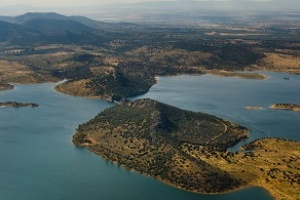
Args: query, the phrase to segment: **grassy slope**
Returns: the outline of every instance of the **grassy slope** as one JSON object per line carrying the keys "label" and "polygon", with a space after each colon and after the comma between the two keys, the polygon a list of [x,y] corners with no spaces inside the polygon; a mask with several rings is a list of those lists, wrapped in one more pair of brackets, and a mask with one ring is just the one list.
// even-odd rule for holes
{"label": "grassy slope", "polygon": [[225,171],[246,183],[250,186],[259,186],[266,189],[277,199],[295,199],[299,198],[300,176],[300,143],[298,142],[290,141],[282,139],[270,138],[266,138],[254,142],[245,146],[244,149],[248,150],[248,152],[235,153],[235,154],[229,152],[223,153],[218,152],[213,154],[211,152],[199,153],[197,146],[193,148],[188,145],[183,145],[187,153]]}

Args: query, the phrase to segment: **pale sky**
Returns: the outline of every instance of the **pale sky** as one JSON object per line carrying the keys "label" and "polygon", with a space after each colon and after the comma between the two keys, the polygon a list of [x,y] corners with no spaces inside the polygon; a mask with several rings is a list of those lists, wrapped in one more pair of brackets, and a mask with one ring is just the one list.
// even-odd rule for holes
{"label": "pale sky", "polygon": [[[41,1],[33,0],[1,0],[1,6],[16,5],[22,5],[41,6],[72,6],[91,5],[109,4],[112,3],[130,3],[143,2],[152,1],[150,0],[39,0]],[[173,1],[171,0],[163,0],[166,1]],[[151,0],[154,1],[156,0]]]}
{"label": "pale sky", "polygon": [[[0,6],[21,5],[40,6],[48,6],[46,7],[53,6],[74,6],[93,5],[107,4],[114,3],[131,3],[152,1],[175,1],[173,0],[39,0],[41,1],[33,0],[1,0],[1,2]],[[268,0],[251,0],[254,1],[270,1]],[[206,1],[217,1],[215,0],[203,0]],[[221,1],[231,1],[229,0],[218,0]],[[199,1],[204,1],[202,0],[196,0]],[[180,0],[183,1],[185,0]]]}

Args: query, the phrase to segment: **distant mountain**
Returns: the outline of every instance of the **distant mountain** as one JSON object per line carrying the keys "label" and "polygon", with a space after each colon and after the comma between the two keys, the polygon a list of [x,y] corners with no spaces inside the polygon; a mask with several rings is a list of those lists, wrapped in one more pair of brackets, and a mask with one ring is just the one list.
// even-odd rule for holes
{"label": "distant mountain", "polygon": [[[40,13],[42,12],[30,12],[25,14],[14,17],[6,16],[0,16],[0,21],[8,22],[10,23],[24,25],[27,27],[37,29],[50,29],[46,31],[51,31],[68,30],[77,32],[81,30],[91,31],[91,29],[98,29],[100,28],[109,30],[119,28],[132,28],[138,25],[127,23],[107,23],[94,20],[84,16],[72,15],[74,16],[67,16],[52,12]],[[54,27],[59,26],[61,27]]]}
{"label": "distant mountain", "polygon": [[31,30],[23,26],[17,24],[7,23],[9,22],[0,21],[0,42],[3,42],[12,40],[13,38],[20,37],[25,37],[31,35],[38,35],[37,31],[33,30]]}
{"label": "distant mountain", "polygon": [[[272,0],[268,1],[250,0],[233,0],[229,1],[221,0],[178,0],[176,1],[159,1],[135,3],[117,3],[78,7],[74,6],[66,7],[36,7],[20,6],[0,7],[0,13],[6,13],[6,15],[12,15],[30,11],[32,12],[15,18],[0,17],[0,20],[15,23],[22,23],[33,18],[67,19],[79,22],[91,27],[94,28],[99,26],[98,22],[93,19],[99,20],[103,22],[143,22],[154,22],[173,21],[171,22],[191,20],[192,21],[207,21],[208,17],[218,17],[222,18],[225,15],[231,15],[234,13],[240,13],[241,17],[252,17],[253,12],[260,12],[260,14],[267,12],[286,12],[299,12],[300,8],[300,0]],[[73,17],[68,17],[52,12],[56,12],[68,15],[77,15]],[[77,16],[79,11],[81,15],[93,18],[89,19]],[[34,11],[51,12],[44,14],[34,12]],[[99,24],[102,26],[109,28],[111,27],[106,24]]]}
{"label": "distant mountain", "polygon": [[34,18],[36,19],[31,19],[23,23],[22,25],[28,28],[35,30],[39,30],[45,32],[65,32],[63,31],[77,32],[92,31],[92,28],[89,27],[77,22],[71,20],[67,20],[63,19],[64,20],[45,18]]}
{"label": "distant mountain", "polygon": [[15,22],[21,24],[22,24],[28,21],[36,19],[40,19],[57,20],[69,20],[68,17],[54,12],[47,13],[43,13],[35,12],[34,13],[30,12],[16,17],[14,17]]}
{"label": "distant mountain", "polygon": [[0,16],[0,21],[3,21],[11,23],[22,24],[32,20],[40,19],[41,20],[47,20],[74,21],[79,23],[86,24],[94,25],[98,23],[97,21],[90,19],[86,17],[80,16],[72,16],[70,17],[53,12],[48,12],[44,13],[38,12],[30,12],[15,17],[5,16]]}
{"label": "distant mountain", "polygon": [[91,19],[87,17],[81,16],[71,16],[67,18],[70,20],[72,20],[76,22],[81,23],[92,28],[97,28],[102,25],[108,25],[105,23],[94,20]]}
{"label": "distant mountain", "polygon": [[84,17],[69,17],[55,13],[51,12],[52,13],[28,13],[15,17],[8,17],[4,16],[0,17],[0,42],[9,42],[12,44],[34,44],[38,43],[43,44],[50,43],[75,44],[96,44],[105,42],[108,40],[103,37],[95,33],[96,29],[90,27],[101,27],[101,23]]}

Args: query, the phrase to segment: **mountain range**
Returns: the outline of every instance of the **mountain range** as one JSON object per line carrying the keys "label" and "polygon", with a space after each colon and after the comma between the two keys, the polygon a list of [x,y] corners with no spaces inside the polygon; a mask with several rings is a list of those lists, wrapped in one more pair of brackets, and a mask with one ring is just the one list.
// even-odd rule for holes
{"label": "mountain range", "polygon": [[101,22],[82,16],[67,16],[52,12],[45,13],[37,12],[31,12],[14,17],[8,16],[0,16],[0,42],[8,42],[12,44],[34,44],[35,42],[44,43],[80,44],[97,44],[107,42],[103,35],[105,31],[108,32],[111,30],[125,29],[129,26],[135,26],[137,25],[126,23],[109,23]]}
{"label": "mountain range", "polygon": [[78,15],[78,12],[85,16],[102,21],[124,21],[128,22],[139,21],[163,20],[168,18],[179,19],[183,17],[188,18],[200,16],[209,12],[212,15],[223,15],[224,13],[229,14],[233,12],[242,12],[246,14],[250,12],[298,12],[300,9],[300,1],[296,0],[285,0],[255,1],[251,0],[213,1],[198,1],[190,0],[188,1],[178,0],[176,1],[159,1],[153,2],[131,3],[116,3],[88,6],[84,6],[78,7],[74,6],[64,7],[38,7],[23,5],[0,7],[0,12],[3,15],[19,15],[28,12],[52,12],[52,11],[69,15]]}

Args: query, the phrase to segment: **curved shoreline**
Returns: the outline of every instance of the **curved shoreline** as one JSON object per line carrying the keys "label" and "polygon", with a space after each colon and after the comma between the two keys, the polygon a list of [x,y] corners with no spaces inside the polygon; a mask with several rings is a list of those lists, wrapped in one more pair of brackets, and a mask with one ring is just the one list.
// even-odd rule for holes
{"label": "curved shoreline", "polygon": [[[224,194],[234,192],[248,188],[258,187],[265,190],[272,196],[276,199],[282,199],[283,197],[288,199],[292,199],[297,193],[296,189],[294,189],[295,193],[290,193],[286,194],[281,191],[278,191],[276,184],[271,184],[267,182],[261,182],[261,172],[263,175],[264,171],[261,171],[261,166],[256,166],[256,169],[253,169],[252,165],[255,165],[255,162],[248,160],[247,162],[241,160],[241,166],[245,163],[249,162],[247,165],[252,168],[252,170],[256,171],[257,180],[226,191],[218,192],[200,192],[196,190],[191,190],[169,181],[169,180],[161,178],[160,176],[154,176],[150,174],[131,168],[126,165],[119,162],[111,159],[106,155],[98,151],[89,146],[80,146],[86,148],[90,151],[110,162],[111,162],[126,169],[149,177],[159,181],[163,183],[181,190],[199,194],[213,195]],[[272,142],[272,140],[278,140],[282,143],[283,142],[288,143],[281,146],[281,143],[279,148],[285,148],[285,145],[290,146],[295,144],[294,148],[296,149],[300,147],[300,143],[283,139],[269,138],[261,139],[251,142],[253,143],[263,141]],[[255,156],[260,157],[263,152],[268,152],[264,154],[269,160],[273,155],[276,160],[277,156],[276,150],[262,149],[261,150],[259,146],[257,150],[253,149],[250,151],[253,151]],[[288,159],[293,154],[282,152],[281,151],[281,155]],[[238,157],[233,159],[238,160],[244,156],[242,155],[246,155],[249,153],[240,153]],[[270,169],[271,172],[274,168],[265,165],[263,170]],[[230,169],[230,164],[223,167]],[[280,166],[283,166],[287,164],[281,162]],[[300,162],[299,161],[294,167],[297,167]],[[233,173],[237,173],[235,169],[233,168]],[[274,151],[274,154],[270,152],[270,151]],[[265,159],[264,155],[261,159]],[[273,166],[277,166],[276,162]],[[243,173],[239,172],[239,175]],[[266,178],[266,175],[262,176]],[[240,169],[243,171],[243,168]],[[250,174],[254,172],[250,172]],[[238,176],[241,177],[243,176]],[[294,188],[289,188],[292,189]]]}
{"label": "curved shoreline", "polygon": [[[265,189],[276,198],[284,197],[293,198],[297,193],[296,189],[285,187],[292,181],[300,185],[300,180],[294,179],[297,175],[300,160],[289,163],[293,155],[300,156],[300,152],[294,153],[300,147],[300,143],[276,138],[269,138],[257,140],[243,146],[248,151],[236,152],[230,152],[222,148],[219,143],[210,143],[210,139],[219,138],[219,133],[227,135],[226,138],[231,138],[230,133],[237,139],[238,135],[232,127],[238,128],[238,126],[217,118],[204,117],[210,120],[204,123],[210,125],[209,130],[214,133],[209,133],[208,142],[202,139],[199,144],[197,140],[190,141],[188,137],[194,138],[183,125],[188,122],[180,123],[185,116],[190,123],[197,124],[198,131],[193,129],[192,132],[206,133],[201,125],[202,117],[195,121],[193,112],[183,114],[175,107],[167,108],[153,100],[142,99],[134,102],[129,102],[124,105],[112,107],[99,114],[93,119],[79,126],[76,133],[73,137],[73,143],[77,146],[86,148],[107,160],[125,168],[148,176],[174,187],[187,191],[202,194],[221,194],[235,191],[250,187],[260,187]],[[272,179],[283,177],[285,170],[290,170],[292,175],[278,181]],[[177,127],[179,132],[166,131],[160,132],[154,131],[163,129],[172,130],[173,126]],[[223,128],[219,122],[224,122],[231,130]],[[153,116],[164,116],[158,120],[151,121]],[[176,138],[176,134],[182,135],[182,140]],[[284,190],[277,190],[280,186]],[[199,134],[198,138],[204,137]],[[222,140],[223,136],[218,139]],[[282,159],[278,160],[281,155]]]}
{"label": "curved shoreline", "polygon": [[[177,188],[180,189],[187,191],[185,190],[187,189],[182,188],[182,187],[171,184],[166,181],[162,180],[164,179],[158,179],[160,178],[153,177],[147,174],[146,175],[158,180],[159,180],[169,185],[173,185],[172,186]],[[255,187],[255,185],[251,186],[250,184],[249,186],[245,186],[235,189],[232,190],[227,192],[223,192],[226,193],[231,192],[243,189],[249,187]],[[200,192],[192,191],[190,192],[198,193]],[[261,188],[268,189],[267,187],[263,187]],[[214,194],[223,194],[221,193],[213,193]],[[143,174],[143,173],[136,171],[137,172]],[[206,194],[207,193],[200,193],[202,194]],[[208,193],[208,194],[212,194],[212,193]],[[123,167],[125,166],[123,165],[122,165]],[[274,196],[273,193],[272,195]],[[98,155],[100,155],[99,153]],[[104,157],[103,155],[102,157]],[[114,163],[116,163],[115,161]]]}
{"label": "curved shoreline", "polygon": [[[184,75],[201,76],[209,74],[216,76],[226,77],[231,78],[240,78],[244,79],[261,80],[265,80],[269,78],[268,76],[259,73],[253,72],[250,73],[246,71],[242,72],[233,72],[221,70],[200,70],[199,73],[189,74],[168,75],[163,75],[167,77],[170,76],[179,76]],[[62,86],[66,81],[66,80],[62,82],[59,83],[61,84],[56,85],[54,89],[59,92],[62,93],[73,96],[79,96],[87,98],[99,99],[107,101],[112,102],[114,101],[114,97],[110,95],[103,95],[105,96],[90,94],[89,94],[88,90],[86,94],[81,94],[77,92],[64,89]],[[155,80],[153,84],[149,87],[149,89],[159,81],[159,76],[155,76],[154,79]],[[126,98],[135,97],[136,95],[132,96],[128,96],[124,98]],[[144,94],[148,92],[149,91],[144,92],[140,94]]]}

